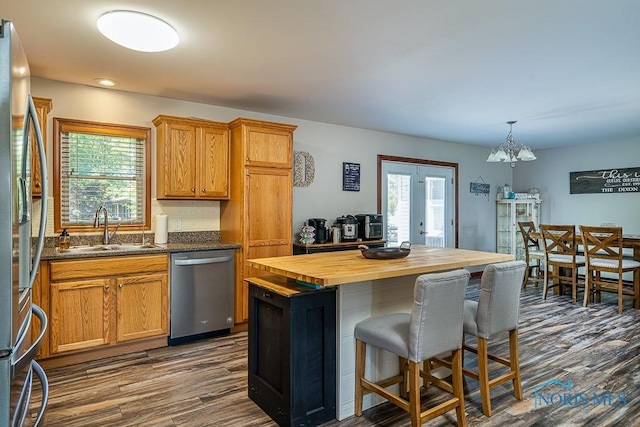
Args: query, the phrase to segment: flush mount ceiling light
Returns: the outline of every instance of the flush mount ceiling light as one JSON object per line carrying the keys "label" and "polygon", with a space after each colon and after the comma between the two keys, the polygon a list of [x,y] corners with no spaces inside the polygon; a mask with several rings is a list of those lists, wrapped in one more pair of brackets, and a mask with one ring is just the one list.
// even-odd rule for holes
{"label": "flush mount ceiling light", "polygon": [[145,52],[158,52],[171,49],[177,45],[179,41],[179,36],[175,29],[164,21],[151,15],[139,12],[122,10],[115,10],[103,14],[97,21],[97,27],[102,34],[114,42],[129,49]]}
{"label": "flush mount ceiling light", "polygon": [[510,129],[505,142],[496,148],[492,150],[486,162],[511,162],[511,167],[515,167],[515,163],[519,160],[528,161],[536,160],[536,157],[529,147],[516,142],[513,137],[512,130],[512,126],[518,121],[508,121]]}

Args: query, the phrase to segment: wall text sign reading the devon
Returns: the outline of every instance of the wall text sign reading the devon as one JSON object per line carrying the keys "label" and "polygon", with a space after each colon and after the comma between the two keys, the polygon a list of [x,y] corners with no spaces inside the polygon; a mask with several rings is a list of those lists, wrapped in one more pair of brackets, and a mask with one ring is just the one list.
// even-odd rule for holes
{"label": "wall text sign reading the devon", "polygon": [[614,169],[576,172],[570,172],[570,194],[601,193],[619,193],[640,192],[640,168],[626,168],[624,169]]}

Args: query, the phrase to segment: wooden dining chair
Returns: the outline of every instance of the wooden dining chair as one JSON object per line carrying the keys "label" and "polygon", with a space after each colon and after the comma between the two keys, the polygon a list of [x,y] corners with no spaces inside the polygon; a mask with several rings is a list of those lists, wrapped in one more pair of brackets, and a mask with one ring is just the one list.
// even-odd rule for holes
{"label": "wooden dining chair", "polygon": [[[601,291],[605,291],[617,293],[618,312],[623,313],[623,301],[631,300],[634,308],[640,308],[640,262],[630,259],[623,258],[622,234],[622,227],[585,226],[581,224],[580,228],[586,263],[586,280],[584,300],[583,306],[588,306],[589,297],[594,294],[596,301],[600,302]],[[624,281],[623,274],[631,271],[633,275],[633,281],[628,284]]]}
{"label": "wooden dining chair", "polygon": [[[570,285],[572,294],[572,302],[576,303],[578,291],[578,286],[582,287],[583,283],[578,281],[578,268],[585,267],[585,257],[577,254],[576,235],[574,225],[559,225],[541,224],[540,229],[542,235],[545,257],[543,300],[546,299],[549,288],[558,287],[561,294],[565,285]],[[550,279],[553,283],[549,284]]]}
{"label": "wooden dining chair", "polygon": [[526,287],[529,281],[533,281],[536,286],[545,280],[541,276],[542,274],[541,265],[545,259],[544,251],[540,247],[539,239],[532,237],[532,233],[537,233],[535,221],[520,221],[518,224],[524,244],[526,268],[522,286],[524,288]]}

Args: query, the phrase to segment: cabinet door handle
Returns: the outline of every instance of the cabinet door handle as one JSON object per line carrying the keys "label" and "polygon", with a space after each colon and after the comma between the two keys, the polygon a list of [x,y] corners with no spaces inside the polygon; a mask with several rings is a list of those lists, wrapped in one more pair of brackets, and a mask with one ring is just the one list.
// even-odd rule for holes
{"label": "cabinet door handle", "polygon": [[193,188],[191,189],[192,193],[195,193],[196,189],[195,191],[195,188]]}
{"label": "cabinet door handle", "polygon": [[201,188],[201,192],[204,193],[206,192],[206,190],[203,186],[203,188]]}
{"label": "cabinet door handle", "polygon": [[40,182],[36,182],[35,185],[36,188],[40,188],[41,185]]}
{"label": "cabinet door handle", "polygon": [[121,282],[119,285],[120,290],[121,289],[123,288],[123,284]]}
{"label": "cabinet door handle", "polygon": [[104,285],[104,289],[106,292],[109,288],[109,285]]}
{"label": "cabinet door handle", "polygon": [[247,155],[246,160],[246,161],[250,161],[250,159]]}
{"label": "cabinet door handle", "polygon": [[267,292],[263,292],[262,296],[265,298],[272,298],[272,297],[271,293]]}

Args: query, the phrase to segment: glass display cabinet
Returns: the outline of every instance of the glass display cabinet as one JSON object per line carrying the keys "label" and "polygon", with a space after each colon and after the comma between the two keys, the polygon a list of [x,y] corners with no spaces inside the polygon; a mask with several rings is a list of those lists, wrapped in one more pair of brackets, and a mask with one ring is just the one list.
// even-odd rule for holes
{"label": "glass display cabinet", "polygon": [[525,253],[524,242],[518,226],[518,222],[523,221],[533,221],[536,225],[536,230],[539,229],[540,217],[540,200],[534,199],[514,200],[516,199],[502,199],[497,201],[497,228],[496,226],[497,238],[496,245],[498,253],[515,254],[517,260],[525,260]]}

